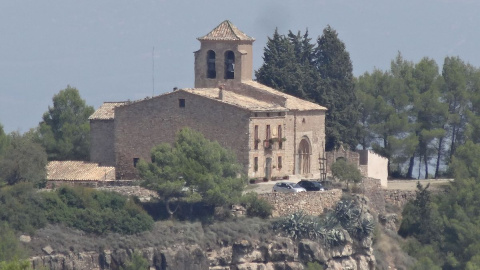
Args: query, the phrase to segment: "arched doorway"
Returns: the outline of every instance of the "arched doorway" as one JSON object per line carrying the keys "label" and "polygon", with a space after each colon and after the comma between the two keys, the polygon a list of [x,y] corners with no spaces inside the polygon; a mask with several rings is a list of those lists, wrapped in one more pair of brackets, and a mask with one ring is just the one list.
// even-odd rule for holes
{"label": "arched doorway", "polygon": [[300,174],[306,174],[310,173],[310,157],[311,153],[310,144],[308,138],[303,138],[300,143],[299,145],[298,152],[298,160],[299,170],[298,170]]}

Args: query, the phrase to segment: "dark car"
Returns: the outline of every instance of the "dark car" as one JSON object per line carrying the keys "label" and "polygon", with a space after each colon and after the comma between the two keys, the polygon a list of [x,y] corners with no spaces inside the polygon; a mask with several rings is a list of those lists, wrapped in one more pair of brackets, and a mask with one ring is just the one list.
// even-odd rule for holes
{"label": "dark car", "polygon": [[304,188],[308,191],[323,191],[326,189],[320,183],[315,181],[302,180],[296,184]]}

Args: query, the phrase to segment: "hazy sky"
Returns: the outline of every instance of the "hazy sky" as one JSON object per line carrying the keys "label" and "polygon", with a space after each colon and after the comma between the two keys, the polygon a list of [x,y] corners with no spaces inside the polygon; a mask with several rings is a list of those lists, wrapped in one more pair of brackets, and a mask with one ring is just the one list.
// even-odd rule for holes
{"label": "hazy sky", "polygon": [[[288,30],[295,31],[308,29],[311,36],[315,38],[322,34],[322,30],[329,24],[337,31],[350,54],[356,77],[375,68],[386,70],[399,50],[405,59],[417,62],[423,57],[434,58],[441,68],[445,56],[456,56],[480,68],[480,1],[455,0],[422,0],[382,1],[338,0],[321,1],[308,0],[276,1],[174,0],[169,1],[147,0],[41,0],[0,0],[0,121],[6,132],[17,131],[24,132],[37,126],[43,114],[52,104],[52,96],[69,85],[78,88],[82,98],[96,109],[105,101],[134,100],[171,91],[173,87],[193,87],[193,52],[199,49],[199,42],[196,38],[205,35],[225,19],[232,21],[239,29],[256,39],[254,46],[254,68],[258,69],[262,62],[263,48],[277,26],[281,34],[286,34]],[[152,55],[153,47],[155,52],[153,65]]]}

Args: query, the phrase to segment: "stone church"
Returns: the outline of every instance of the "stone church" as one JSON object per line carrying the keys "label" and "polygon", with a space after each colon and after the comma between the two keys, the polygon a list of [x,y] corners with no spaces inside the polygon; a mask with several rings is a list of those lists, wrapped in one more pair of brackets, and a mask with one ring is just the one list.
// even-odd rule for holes
{"label": "stone church", "polygon": [[115,166],[116,179],[137,179],[135,166],[139,159],[150,161],[150,149],[161,142],[173,143],[177,132],[184,127],[189,127],[202,133],[207,139],[217,141],[223,146],[233,150],[249,178],[271,179],[276,178],[318,178],[324,169],[321,161],[324,156],[326,108],[314,103],[291,96],[253,81],[252,46],[254,39],[241,31],[228,20],[223,22],[206,35],[199,38],[201,48],[194,53],[195,59],[194,65],[195,77],[194,88],[176,89],[171,92],[145,99],[131,102],[106,102],[90,117],[91,133],[91,161],[98,163],[102,166]]}

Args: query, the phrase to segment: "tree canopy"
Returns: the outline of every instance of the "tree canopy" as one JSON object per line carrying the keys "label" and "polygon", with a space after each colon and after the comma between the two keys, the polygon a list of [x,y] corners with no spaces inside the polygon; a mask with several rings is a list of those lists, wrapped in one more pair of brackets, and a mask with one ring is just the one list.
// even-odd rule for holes
{"label": "tree canopy", "polygon": [[287,36],[280,35],[276,29],[272,38],[268,39],[264,52],[264,63],[255,73],[257,81],[268,86],[275,88],[288,94],[314,102],[328,108],[326,115],[326,151],[331,150],[343,143],[355,148],[358,143],[358,132],[357,123],[360,116],[358,102],[355,95],[353,69],[349,54],[346,50],[345,44],[339,39],[336,31],[329,26],[324,29],[322,36],[318,37],[317,42],[312,44],[307,30],[302,36],[301,32],[294,34],[290,31]]}
{"label": "tree canopy", "polygon": [[167,201],[171,199],[178,199],[190,202],[202,201],[206,204],[218,206],[237,201],[241,195],[244,184],[244,179],[240,177],[241,167],[237,162],[233,152],[222,147],[216,142],[209,141],[200,133],[188,128],[183,128],[176,136],[176,142],[172,145],[163,143],[154,147],[151,152],[151,163],[142,160],[138,163],[137,168],[142,178],[146,180],[144,184],[147,188],[157,191],[159,195]]}
{"label": "tree canopy", "polygon": [[[6,145],[4,148],[3,154],[0,153],[0,187],[3,183],[11,185],[21,182],[30,182],[40,186],[46,179],[46,174],[47,156],[44,148],[39,144],[33,141],[33,136],[32,131],[21,136],[18,132],[14,132],[5,137]],[[2,136],[0,133],[0,141],[2,140]]]}
{"label": "tree canopy", "polygon": [[68,86],[53,97],[53,107],[49,106],[48,111],[44,113],[43,120],[39,126],[39,140],[47,151],[49,160],[89,160],[90,128],[88,118],[94,111],[93,107],[86,105],[85,100],[81,99],[79,92],[75,87]]}

